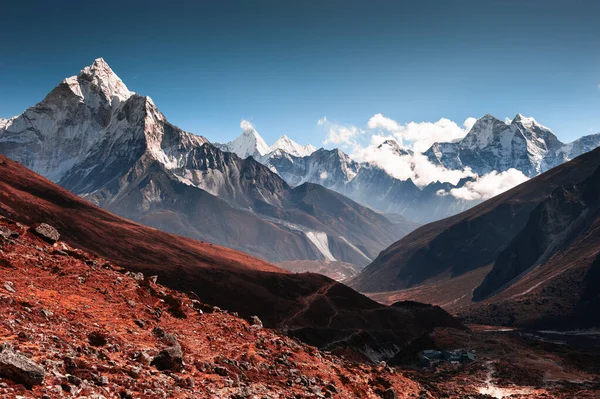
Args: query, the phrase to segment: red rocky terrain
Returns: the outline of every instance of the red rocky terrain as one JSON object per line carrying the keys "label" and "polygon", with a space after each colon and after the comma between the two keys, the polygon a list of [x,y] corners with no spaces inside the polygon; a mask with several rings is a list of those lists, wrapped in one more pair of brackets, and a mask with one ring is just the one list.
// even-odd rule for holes
{"label": "red rocky terrain", "polygon": [[462,347],[477,351],[479,359],[468,365],[442,365],[434,369],[421,369],[415,366],[391,367],[383,363],[357,362],[350,353],[331,354],[264,327],[257,316],[246,319],[198,300],[193,294],[184,294],[162,286],[155,276],[133,273],[113,263],[65,243],[52,226],[28,226],[0,217],[0,391],[2,398],[197,398],[422,398],[488,398],[515,392],[514,398],[596,398],[600,391],[597,374],[597,358],[590,353],[563,350],[551,355],[547,343],[526,344],[523,340],[479,328],[474,331],[436,328],[429,344],[438,347]]}
{"label": "red rocky terrain", "polygon": [[[251,398],[339,397],[343,398],[393,396],[395,392],[401,397],[415,397],[422,389],[420,385],[388,367],[359,364],[328,354],[262,327],[260,319],[246,320],[159,285],[152,277],[129,272],[118,266],[59,241],[53,245],[37,236],[26,226],[0,218],[0,314],[0,335],[3,345],[0,354],[0,398],[30,397],[43,398],[82,397],[101,398]],[[11,365],[5,358],[8,352],[22,364],[11,374]],[[33,363],[33,371],[22,368]]]}
{"label": "red rocky terrain", "polygon": [[[126,268],[130,271],[158,276],[161,284],[181,292],[193,292],[200,300],[240,314],[246,318],[257,314],[267,327],[280,329],[310,344],[329,350],[349,348],[361,356],[376,362],[395,356],[399,351],[416,354],[411,343],[424,338],[436,327],[464,328],[461,323],[437,306],[417,310],[412,307],[382,305],[325,276],[309,273],[294,274],[240,252],[156,230],[114,215],[87,202],[11,160],[0,155],[0,214],[27,225],[44,222],[54,226],[66,243]],[[209,223],[204,228],[211,229]]]}

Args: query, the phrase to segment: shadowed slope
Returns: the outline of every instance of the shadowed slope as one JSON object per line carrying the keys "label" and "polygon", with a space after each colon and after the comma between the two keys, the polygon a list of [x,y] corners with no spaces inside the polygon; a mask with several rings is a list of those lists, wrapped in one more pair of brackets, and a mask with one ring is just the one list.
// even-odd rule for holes
{"label": "shadowed slope", "polygon": [[158,275],[161,282],[169,287],[184,291],[194,291],[202,300],[239,313],[244,316],[258,314],[268,327],[282,327],[311,343],[330,348],[349,346],[376,360],[392,357],[400,351],[410,349],[406,346],[415,339],[429,333],[434,326],[463,327],[438,307],[426,315],[409,307],[386,307],[371,300],[347,287],[321,275],[309,274],[291,274],[250,256],[228,249],[169,234],[137,224],[111,214],[90,204],[12,161],[0,155],[0,213],[13,219],[31,224],[42,221],[54,225],[70,244],[96,254],[130,269]]}

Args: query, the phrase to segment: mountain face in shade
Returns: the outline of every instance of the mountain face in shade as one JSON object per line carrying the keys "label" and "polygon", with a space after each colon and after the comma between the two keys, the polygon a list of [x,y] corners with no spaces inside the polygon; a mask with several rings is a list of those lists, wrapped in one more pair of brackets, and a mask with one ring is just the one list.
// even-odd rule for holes
{"label": "mountain face in shade", "polygon": [[[338,261],[351,263],[362,267],[376,257],[380,250],[409,231],[405,228],[382,216],[322,187],[291,187],[278,175],[249,155],[266,154],[270,149],[248,122],[244,126],[244,135],[230,144],[234,150],[248,156],[244,159],[233,153],[220,150],[204,138],[184,131],[169,123],[150,98],[131,93],[103,59],[97,59],[77,75],[66,79],[47,95],[43,101],[14,118],[2,121],[0,128],[0,152],[94,203],[121,215],[167,231],[231,247],[274,262],[302,260],[309,261]],[[306,153],[310,148],[302,148],[282,137],[277,146]],[[302,194],[307,192],[314,203],[305,203]],[[339,208],[327,207],[328,202],[338,204]]]}
{"label": "mountain face in shade", "polygon": [[349,282],[352,287],[365,292],[381,292],[396,291],[394,298],[422,299],[428,291],[431,302],[442,304],[470,321],[485,324],[509,324],[533,327],[598,327],[599,319],[588,317],[599,310],[598,260],[597,249],[600,242],[598,196],[600,192],[600,149],[597,149],[549,171],[521,185],[456,216],[423,226],[382,252],[375,261]]}
{"label": "mountain face in shade", "polygon": [[[290,335],[327,350],[343,349],[360,354],[375,362],[392,358],[397,355],[414,355],[419,349],[412,346],[413,342],[427,339],[435,327],[464,328],[461,324],[440,308],[423,306],[419,309],[406,305],[388,307],[373,301],[351,289],[324,276],[308,273],[296,274],[287,272],[264,261],[230,249],[178,236],[147,227],[117,216],[97,207],[27,169],[18,163],[0,155],[0,215],[28,225],[45,221],[60,232],[60,238],[73,247],[101,257],[115,265],[150,276],[157,275],[161,284],[189,294],[191,297],[239,314],[246,319],[257,314],[266,327],[286,330]],[[290,200],[307,207],[317,204],[323,192],[309,188],[294,194]],[[61,271],[55,277],[72,279],[75,275],[63,276],[63,270],[54,264]],[[197,189],[186,194],[211,196]],[[148,168],[150,173],[155,173],[156,163]],[[212,228],[209,220],[202,226],[206,229]],[[54,256],[43,252],[46,261]],[[349,210],[341,209],[340,215]],[[348,199],[338,198],[342,203]]]}
{"label": "mountain face in shade", "polygon": [[[465,201],[449,195],[442,196],[438,194],[439,190],[448,191],[453,188],[461,187],[466,181],[461,181],[457,185],[435,182],[423,187],[416,186],[411,179],[403,180],[394,177],[384,169],[372,163],[360,163],[353,160],[340,149],[331,150],[319,149],[308,156],[298,157],[282,152],[269,154],[263,161],[269,168],[277,173],[289,184],[293,186],[307,182],[319,184],[343,194],[356,201],[384,213],[395,213],[417,222],[426,222],[440,219],[459,212],[473,205],[475,201]],[[394,140],[388,140],[380,145],[398,156],[412,155],[412,151],[400,148]]]}

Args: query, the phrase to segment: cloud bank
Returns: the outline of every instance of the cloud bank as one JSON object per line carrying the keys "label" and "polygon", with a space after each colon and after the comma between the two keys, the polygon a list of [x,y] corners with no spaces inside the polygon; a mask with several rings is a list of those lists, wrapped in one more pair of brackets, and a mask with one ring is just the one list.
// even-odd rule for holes
{"label": "cloud bank", "polygon": [[467,200],[485,200],[502,193],[528,180],[527,176],[517,169],[512,168],[506,171],[500,172],[494,171],[488,174],[479,177],[474,181],[466,183],[463,187],[451,189],[450,194],[457,198]]}
{"label": "cloud bank", "polygon": [[[469,117],[460,125],[446,118],[442,118],[435,122],[411,122],[403,124],[379,113],[372,116],[364,127],[338,124],[324,117],[316,123],[325,130],[326,137],[323,143],[337,146],[348,152],[351,158],[359,162],[367,162],[379,166],[392,176],[400,180],[411,180],[418,186],[422,187],[434,182],[448,182],[455,185],[463,178],[472,178],[463,187],[444,192],[439,192],[438,195],[451,195],[459,199],[471,201],[488,199],[527,180],[526,176],[515,168],[501,173],[493,172],[480,177],[469,168],[458,170],[450,170],[430,162],[428,158],[422,154],[435,142],[449,142],[462,139],[476,122],[476,118]],[[393,146],[382,144],[389,140],[395,140],[404,150],[399,154]]]}

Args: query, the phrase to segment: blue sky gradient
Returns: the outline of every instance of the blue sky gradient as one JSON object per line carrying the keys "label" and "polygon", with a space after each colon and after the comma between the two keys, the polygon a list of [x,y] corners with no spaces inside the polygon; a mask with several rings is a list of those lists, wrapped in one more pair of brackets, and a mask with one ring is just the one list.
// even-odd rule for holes
{"label": "blue sky gradient", "polygon": [[565,142],[600,130],[600,2],[596,1],[356,1],[123,1],[104,1],[85,7],[81,3],[67,0],[59,2],[13,2],[3,5],[0,62],[0,117],[14,116],[40,100],[65,77],[73,75],[96,58],[102,56],[133,91],[150,96],[172,123],[215,141],[227,141],[240,134],[240,119],[250,119],[269,144],[284,132],[301,143],[321,144],[326,135],[316,121],[324,116],[333,121],[362,126],[377,112],[401,122],[435,121],[444,116],[461,124],[465,119],[491,113],[500,118],[513,117],[518,111],[553,129]]}

